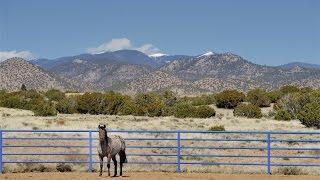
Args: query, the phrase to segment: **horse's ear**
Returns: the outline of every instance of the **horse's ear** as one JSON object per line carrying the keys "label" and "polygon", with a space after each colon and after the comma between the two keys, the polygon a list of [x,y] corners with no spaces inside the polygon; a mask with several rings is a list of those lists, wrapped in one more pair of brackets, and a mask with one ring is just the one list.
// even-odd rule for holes
{"label": "horse's ear", "polygon": [[104,124],[103,126],[105,130],[106,126],[106,125]]}

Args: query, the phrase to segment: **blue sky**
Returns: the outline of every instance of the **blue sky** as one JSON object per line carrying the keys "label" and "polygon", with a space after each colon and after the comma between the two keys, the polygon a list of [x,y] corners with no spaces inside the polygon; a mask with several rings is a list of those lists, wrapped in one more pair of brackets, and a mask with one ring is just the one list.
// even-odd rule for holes
{"label": "blue sky", "polygon": [[136,49],[149,53],[160,52],[168,54],[178,54],[197,55],[210,50],[217,52],[232,52],[256,63],[262,64],[275,65],[296,61],[320,64],[320,1],[314,0],[270,0],[266,1],[258,0],[164,0],[89,0],[0,0],[0,58],[18,55],[28,58],[41,57],[52,58],[89,52],[94,53],[105,50],[128,49]]}

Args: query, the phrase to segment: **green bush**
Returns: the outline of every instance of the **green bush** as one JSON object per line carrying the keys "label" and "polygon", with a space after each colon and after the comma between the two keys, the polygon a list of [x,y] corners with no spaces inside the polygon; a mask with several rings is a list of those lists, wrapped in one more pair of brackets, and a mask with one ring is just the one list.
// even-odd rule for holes
{"label": "green bush", "polygon": [[33,110],[33,111],[36,117],[37,116],[56,116],[57,114],[57,112],[53,105],[52,105],[48,103],[43,103],[36,105]]}
{"label": "green bush", "polygon": [[269,99],[270,102],[272,103],[276,103],[282,96],[282,95],[281,91],[277,90],[273,90],[275,91],[266,92],[268,93],[266,94]]}
{"label": "green bush", "polygon": [[261,118],[262,116],[261,110],[258,106],[251,104],[247,104],[241,103],[243,104],[240,104],[235,108],[233,112],[234,114],[234,116],[241,116],[251,118]]}
{"label": "green bush", "polygon": [[61,100],[65,98],[65,93],[61,92],[60,90],[52,89],[50,90],[48,90],[45,94],[46,97],[51,101],[57,101]]}
{"label": "green bush", "polygon": [[298,92],[300,91],[299,87],[292,85],[284,85],[286,86],[282,86],[280,89],[280,91],[282,94],[286,94]]}
{"label": "green bush", "polygon": [[196,107],[191,105],[192,104],[188,103],[183,102],[183,103],[178,104],[175,108],[174,116],[180,118],[192,117],[195,118],[208,118],[214,116],[215,116],[215,110],[212,108],[206,105]]}
{"label": "green bush", "polygon": [[58,101],[56,105],[56,109],[59,113],[70,114],[77,113],[77,102],[75,97],[69,97],[62,99]]}
{"label": "green bush", "polygon": [[20,97],[16,96],[9,96],[11,95],[8,96],[3,99],[2,98],[1,106],[9,108],[26,109],[24,108],[26,103],[26,102],[23,101]]}
{"label": "green bush", "polygon": [[214,114],[216,113],[214,109],[214,108],[211,107],[206,105],[201,105],[203,106],[199,106],[194,109],[194,111],[192,115],[192,117],[199,118],[208,118],[216,115]]}
{"label": "green bush", "polygon": [[294,116],[302,109],[304,105],[311,102],[311,96],[310,94],[302,93],[291,93],[285,95],[280,99],[278,101],[275,105],[275,109],[278,110],[278,109],[282,109],[288,112],[292,115]]}
{"label": "green bush", "polygon": [[161,98],[161,97],[154,93],[141,93],[136,96],[135,101],[138,110],[142,111],[144,115],[151,116],[151,117],[156,116],[162,116],[164,111],[165,105]]}
{"label": "green bush", "polygon": [[175,108],[174,116],[178,118],[182,118],[190,117],[194,116],[192,115],[196,108],[190,104],[188,103],[182,103],[178,104]]}
{"label": "green bush", "polygon": [[217,94],[216,95],[215,97],[217,106],[220,108],[226,108],[231,109],[235,107],[240,103],[244,101],[245,97],[245,95],[241,92],[239,92],[235,90],[226,90],[222,92]]}
{"label": "green bush", "polygon": [[266,91],[265,90],[257,89],[253,89],[255,90],[250,90],[247,95],[247,101],[251,103],[260,107],[269,107],[270,105],[270,100],[268,96]]}
{"label": "green bush", "polygon": [[124,96],[119,93],[112,92],[108,92],[105,94],[106,108],[106,114],[114,115],[119,114],[119,113],[125,104],[126,98],[129,98],[125,96]]}
{"label": "green bush", "polygon": [[292,114],[285,110],[281,109],[277,111],[275,115],[275,119],[277,120],[281,120],[288,121],[293,119],[294,118]]}
{"label": "green bush", "polygon": [[104,94],[100,93],[86,93],[80,96],[77,96],[77,104],[78,104],[77,108],[77,112],[87,114],[85,113],[94,114],[105,114],[107,113],[106,102],[106,98]]}
{"label": "green bush", "polygon": [[209,95],[204,95],[193,97],[186,97],[186,100],[190,102],[191,102],[192,105],[195,106],[208,105],[213,104],[215,103],[215,99],[213,94]]}
{"label": "green bush", "polygon": [[211,126],[209,129],[209,131],[225,131],[225,129],[224,125],[214,125],[216,126]]}
{"label": "green bush", "polygon": [[311,103],[306,104],[298,114],[298,118],[301,122],[301,123],[307,127],[314,127],[318,129],[320,129],[320,100],[318,100]]}
{"label": "green bush", "polygon": [[166,106],[173,107],[178,101],[177,95],[173,92],[171,91],[166,91],[164,92],[163,92],[161,96],[162,96],[164,103]]}

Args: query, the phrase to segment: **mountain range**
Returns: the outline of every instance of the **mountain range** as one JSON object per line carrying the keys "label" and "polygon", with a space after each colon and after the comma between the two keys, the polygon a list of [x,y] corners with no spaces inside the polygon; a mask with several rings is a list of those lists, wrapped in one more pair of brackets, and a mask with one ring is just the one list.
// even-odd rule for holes
{"label": "mountain range", "polygon": [[83,54],[53,59],[39,59],[31,61],[26,61],[20,58],[12,58],[0,63],[0,89],[6,89],[10,91],[16,90],[20,88],[21,84],[25,84],[28,88],[43,89],[57,88],[65,90],[90,91],[100,91],[113,90],[128,94],[135,94],[140,92],[153,91],[161,91],[170,89],[180,94],[187,95],[193,95],[203,93],[220,91],[226,89],[237,89],[245,91],[258,87],[270,90],[286,84],[293,84],[301,86],[307,86],[316,88],[320,88],[320,70],[319,65],[314,65],[303,63],[294,63],[278,66],[266,66],[253,63],[237,55],[230,53],[220,53],[208,52],[204,54],[195,56],[181,55],[173,55],[157,54],[149,56],[141,52],[134,50],[119,50],[119,51],[100,53],[102,54]]}

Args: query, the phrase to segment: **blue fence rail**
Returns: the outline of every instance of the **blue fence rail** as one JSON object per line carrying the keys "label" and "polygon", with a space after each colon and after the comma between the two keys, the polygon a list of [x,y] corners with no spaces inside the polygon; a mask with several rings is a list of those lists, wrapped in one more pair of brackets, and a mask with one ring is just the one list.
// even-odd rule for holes
{"label": "blue fence rail", "polygon": [[[130,164],[148,164],[171,165],[176,166],[176,172],[181,172],[181,165],[202,165],[245,166],[254,166],[265,167],[267,174],[271,174],[272,167],[287,166],[320,167],[320,131],[311,132],[251,131],[189,131],[127,130],[110,130],[107,132],[112,134],[121,133],[129,134],[129,136],[125,138],[127,142],[133,141],[138,142],[148,141],[155,142],[172,142],[171,145],[127,145],[127,153],[128,157],[166,157],[175,158],[175,161],[132,161],[128,160]],[[98,140],[93,134],[97,135],[97,130],[0,130],[0,171],[3,172],[3,165],[11,163],[82,163],[87,164],[89,173],[93,171],[93,164],[100,162],[93,160],[97,155],[95,142]],[[242,159],[255,158],[264,160],[257,162],[245,162],[236,160],[232,162],[205,162],[200,158],[231,158]],[[88,135],[77,137],[30,137],[31,134],[38,134],[40,133],[53,133],[61,135],[67,133],[80,133]],[[52,142],[57,141],[80,141],[85,142],[80,145],[74,145],[70,143],[66,145],[55,145],[54,143],[49,145],[35,144],[25,144],[26,140],[35,142],[40,141]],[[51,148],[74,148],[87,149],[87,153],[79,153],[75,152],[67,153],[53,153],[45,150]],[[238,153],[230,154],[187,153],[187,150],[196,150],[200,151],[217,150],[238,150]],[[51,160],[7,160],[13,156],[49,156]],[[54,159],[55,156],[87,156],[87,160],[75,161],[59,161]],[[210,145],[210,143],[218,143],[221,142],[238,142],[257,143],[245,147],[236,145],[232,146]],[[272,162],[276,159],[290,159],[304,159],[313,160],[312,163],[308,162],[299,163],[295,162],[292,163]],[[12,152],[16,148],[35,149],[39,148],[44,150],[40,152],[24,153]],[[166,149],[171,150],[170,153],[163,154],[157,153],[145,153],[149,149]],[[217,135],[243,135],[247,138],[222,138]],[[291,155],[293,151],[303,152],[308,151],[313,151],[317,153],[306,153],[309,155]],[[151,134],[155,137],[131,137],[130,134]],[[312,147],[298,147],[290,145],[296,143],[308,143]],[[285,151],[287,155],[277,155],[276,151]],[[201,142],[206,145],[195,145],[187,142]],[[130,149],[140,149],[140,153],[132,153]],[[237,154],[242,151],[252,151],[250,154]],[[164,135],[170,134],[169,138],[159,138],[159,135]],[[198,161],[187,161],[183,159],[190,157]],[[273,146],[277,143],[282,143],[288,146]],[[196,137],[191,135],[200,135],[206,137]],[[214,136],[214,138],[208,138],[207,135]],[[260,151],[260,155],[254,152],[253,151]],[[19,141],[19,143],[10,143],[15,141]],[[27,132],[29,136],[23,136]],[[300,138],[305,135],[308,138]],[[294,137],[288,139],[288,136]]]}

